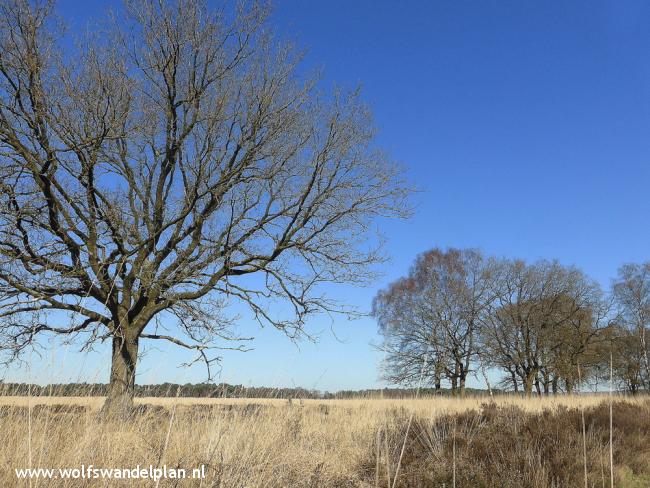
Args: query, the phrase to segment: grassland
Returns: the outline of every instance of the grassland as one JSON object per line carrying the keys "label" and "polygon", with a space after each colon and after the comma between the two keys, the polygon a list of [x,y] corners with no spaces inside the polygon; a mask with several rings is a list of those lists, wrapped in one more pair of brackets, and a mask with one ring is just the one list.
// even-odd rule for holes
{"label": "grassland", "polygon": [[[581,395],[525,399],[520,397],[432,398],[396,400],[307,400],[148,398],[137,399],[138,410],[128,423],[104,419],[99,415],[102,397],[0,397],[0,486],[66,487],[91,486],[314,487],[369,487],[416,486],[533,488],[585,486],[584,466],[586,458],[588,487],[610,487],[609,440],[609,407],[605,397]],[[613,403],[613,448],[616,486],[638,488],[650,486],[650,399],[621,397]],[[205,479],[189,479],[131,480],[34,479],[18,481],[15,468],[75,468],[81,465],[110,468],[159,467],[191,469],[204,465]]]}

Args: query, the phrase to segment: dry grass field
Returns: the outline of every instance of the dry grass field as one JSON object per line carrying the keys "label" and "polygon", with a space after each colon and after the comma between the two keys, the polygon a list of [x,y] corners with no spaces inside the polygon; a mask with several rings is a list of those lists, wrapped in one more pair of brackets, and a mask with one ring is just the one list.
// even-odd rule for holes
{"label": "dry grass field", "polygon": [[[461,399],[431,398],[396,400],[310,400],[143,398],[137,400],[138,410],[129,423],[103,419],[99,414],[102,397],[0,397],[0,486],[65,487],[94,486],[311,487],[367,487],[430,486],[534,488],[584,486],[586,457],[588,487],[609,487],[609,408],[606,396],[563,396],[527,399],[511,396],[496,397],[490,404],[486,397]],[[650,400],[620,397],[613,403],[615,486],[638,488],[650,486]],[[160,468],[188,470],[186,479],[112,479],[72,477],[17,479],[16,469],[28,468],[80,469],[91,465],[96,468]],[[203,465],[204,478],[191,478],[192,470]],[[583,413],[586,436],[582,435]]]}

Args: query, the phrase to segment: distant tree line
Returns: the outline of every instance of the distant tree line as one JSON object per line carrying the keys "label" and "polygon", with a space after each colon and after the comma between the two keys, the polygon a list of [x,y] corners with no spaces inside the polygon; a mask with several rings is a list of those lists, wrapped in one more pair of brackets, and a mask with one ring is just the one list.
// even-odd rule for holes
{"label": "distant tree line", "polygon": [[[203,383],[199,384],[185,384],[164,383],[152,385],[135,385],[135,395],[139,397],[176,397],[229,398],[322,398],[324,394],[319,391],[300,388],[249,387],[224,383],[216,384]],[[0,395],[25,396],[29,395],[36,396],[106,396],[109,390],[109,385],[101,383],[79,383],[39,385],[20,383],[0,383]]]}
{"label": "distant tree line", "polygon": [[650,390],[650,373],[648,337],[650,324],[650,263],[625,265],[621,267],[609,293],[605,293],[597,282],[574,266],[565,266],[556,261],[541,260],[531,264],[522,260],[487,257],[478,250],[433,249],[418,256],[408,275],[397,280],[378,293],[373,302],[373,312],[383,338],[380,348],[386,353],[383,369],[385,378],[395,384],[432,386],[436,391],[447,383],[455,394],[465,394],[467,380],[471,375],[483,379],[491,389],[488,371],[498,370],[501,374],[498,387],[517,392],[544,394],[572,391],[588,383],[593,387],[612,378],[616,388],[634,393]]}
{"label": "distant tree line", "polygon": [[[214,398],[267,398],[290,399],[344,399],[367,398],[411,398],[417,396],[425,396],[434,394],[451,395],[451,390],[447,389],[436,390],[432,388],[396,388],[345,390],[334,393],[312,389],[299,388],[248,387],[241,385],[233,385],[225,383],[215,384],[185,384],[164,383],[152,385],[136,385],[135,390],[136,397],[175,397]],[[0,396],[105,396],[108,391],[109,385],[100,383],[77,383],[38,385],[22,383],[5,383],[0,380]],[[476,395],[486,395],[488,391],[477,389],[468,389],[468,393]]]}
{"label": "distant tree line", "polygon": [[[362,390],[345,390],[337,392],[333,394],[325,394],[324,398],[349,399],[370,398],[375,399],[379,398],[388,399],[396,399],[420,397],[441,396],[450,396],[455,393],[449,388],[434,388],[426,387],[396,388],[366,389]],[[489,394],[488,390],[484,389],[470,388],[466,388],[466,393],[473,396],[485,396]],[[505,393],[499,390],[492,390],[492,394],[499,393]]]}

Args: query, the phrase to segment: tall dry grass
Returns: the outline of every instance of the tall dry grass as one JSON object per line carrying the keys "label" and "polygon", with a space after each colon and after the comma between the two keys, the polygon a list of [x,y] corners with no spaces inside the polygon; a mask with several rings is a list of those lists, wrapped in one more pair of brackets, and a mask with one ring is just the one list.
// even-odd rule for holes
{"label": "tall dry grass", "polygon": [[[302,400],[150,398],[137,399],[139,410],[128,423],[104,420],[97,414],[103,399],[96,397],[0,397],[0,486],[30,486],[27,481],[17,481],[14,469],[19,468],[74,468],[82,465],[111,468],[162,466],[191,470],[204,464],[207,477],[203,480],[160,480],[159,486],[279,487],[446,486],[473,486],[467,477],[469,448],[468,443],[480,438],[483,431],[492,435],[508,428],[508,420],[499,428],[490,430],[491,415],[485,414],[485,398],[423,398],[415,400]],[[523,429],[537,417],[554,422],[545,412],[593,410],[606,398],[580,395],[525,399],[512,396],[496,397],[490,409],[513,416],[511,422]],[[151,481],[136,480],[115,482],[72,479],[31,480],[31,486],[75,487],[84,486],[157,486]],[[620,398],[631,409],[625,414],[642,409],[650,411],[648,402],[640,399]],[[580,463],[583,448],[582,429],[578,412],[575,437],[576,454]],[[587,435],[596,438],[595,417],[587,411]],[[537,486],[560,487],[547,483],[553,476],[541,472]],[[589,445],[591,459],[601,444],[592,439]],[[408,433],[404,429],[411,417],[415,427]],[[397,463],[403,463],[398,479],[394,477]],[[590,480],[600,486],[600,477],[591,473]],[[421,473],[418,466],[426,466],[433,474]],[[598,456],[608,456],[606,443]],[[620,472],[617,479],[623,480],[630,473]],[[448,441],[452,450],[448,456],[445,446]],[[606,467],[602,477],[610,478]]]}

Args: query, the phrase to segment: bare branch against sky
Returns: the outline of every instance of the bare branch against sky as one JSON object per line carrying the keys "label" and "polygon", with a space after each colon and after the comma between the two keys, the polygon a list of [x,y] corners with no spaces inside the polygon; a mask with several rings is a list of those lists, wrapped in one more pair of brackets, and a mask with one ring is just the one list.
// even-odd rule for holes
{"label": "bare branch against sky", "polygon": [[[0,331],[3,349],[14,359],[42,333],[81,334],[86,341],[112,340],[113,348],[108,405],[129,406],[132,397],[139,339],[164,340],[194,350],[210,364],[209,348],[233,337],[223,309],[227,300],[241,300],[261,323],[271,324],[292,337],[301,335],[306,317],[321,311],[340,311],[340,306],[319,292],[321,282],[363,283],[381,256],[372,235],[372,220],[379,216],[406,216],[407,189],[397,168],[374,146],[372,118],[356,92],[319,93],[316,79],[297,77],[300,54],[273,38],[266,29],[267,7],[253,3],[232,13],[212,10],[201,0],[128,2],[105,36],[90,37],[76,50],[70,50],[49,3],[7,0],[0,5]],[[160,333],[151,321],[165,311],[178,317],[178,330]],[[292,316],[275,316],[268,304],[277,298],[291,304]],[[54,311],[68,312],[72,321],[55,325],[49,318]]]}

